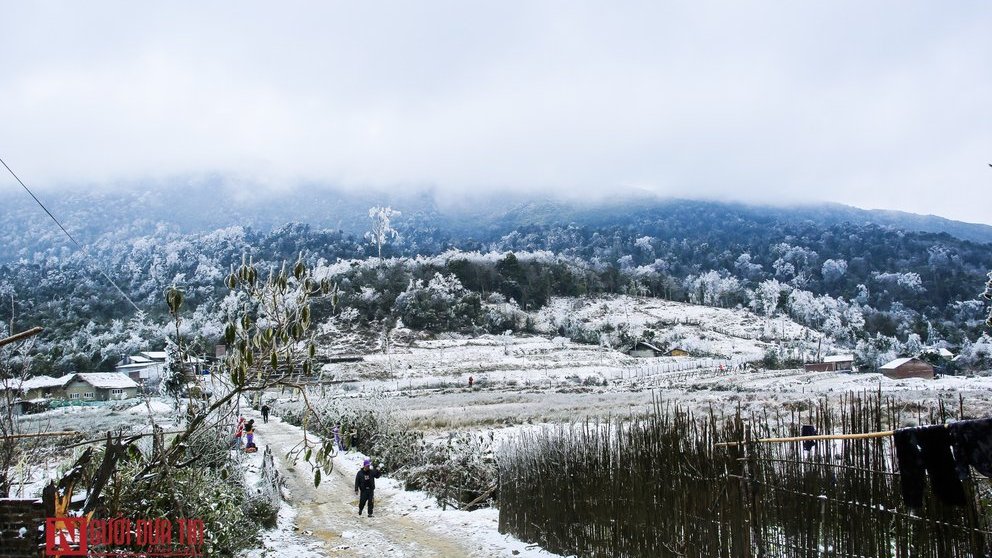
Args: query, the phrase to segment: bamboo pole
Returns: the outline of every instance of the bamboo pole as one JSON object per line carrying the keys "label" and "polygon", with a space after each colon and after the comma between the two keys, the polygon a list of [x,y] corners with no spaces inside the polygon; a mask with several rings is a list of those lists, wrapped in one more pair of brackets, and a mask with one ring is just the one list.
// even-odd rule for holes
{"label": "bamboo pole", "polygon": [[[832,434],[808,436],[787,437],[779,438],[762,438],[753,441],[757,443],[772,443],[795,442],[823,440],[860,439],[865,439],[878,438],[892,436],[895,432],[894,430],[854,434]],[[714,444],[714,447],[722,447],[742,445],[749,442],[743,441],[738,442],[722,442]]]}
{"label": "bamboo pole", "polygon": [[[158,434],[178,434],[186,431],[181,430],[177,430],[173,431],[151,432],[136,434],[130,434],[120,433],[121,436],[130,440],[135,440],[143,437],[152,436]],[[67,449],[73,448],[85,445],[102,442],[106,440],[106,438],[97,438],[83,441],[64,447]]]}
{"label": "bamboo pole", "polygon": [[[56,432],[49,432],[22,434],[17,434],[0,436],[0,439],[21,439],[28,438],[49,437],[64,436],[85,435],[85,432],[73,431],[58,431]],[[95,443],[103,442],[107,439],[104,437],[80,442],[69,446],[69,448]],[[139,438],[158,434],[155,432],[146,432],[148,433],[130,434],[122,434],[127,438]],[[174,431],[162,431],[161,434],[175,434],[185,432],[181,430]]]}
{"label": "bamboo pole", "polygon": [[37,326],[30,329],[6,338],[0,339],[0,347],[40,333],[43,331],[43,327]]}
{"label": "bamboo pole", "polygon": [[33,438],[40,437],[63,436],[83,435],[83,432],[73,431],[57,431],[55,432],[46,432],[23,434],[16,434],[0,436],[0,439],[10,439]]}

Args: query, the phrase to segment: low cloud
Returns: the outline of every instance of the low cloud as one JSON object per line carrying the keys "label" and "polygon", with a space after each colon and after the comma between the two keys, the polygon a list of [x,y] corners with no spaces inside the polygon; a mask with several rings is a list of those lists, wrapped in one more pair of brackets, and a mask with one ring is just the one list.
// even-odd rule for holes
{"label": "low cloud", "polygon": [[344,189],[430,190],[449,197],[466,192],[534,192],[577,197],[608,197],[619,191],[759,202],[833,201],[871,208],[892,208],[989,223],[992,207],[985,192],[992,183],[992,120],[987,102],[992,96],[992,9],[982,3],[937,4],[911,2],[730,5],[700,2],[685,6],[627,3],[613,6],[557,2],[476,4],[449,2],[346,5],[239,3],[236,8],[173,3],[154,5],[106,2],[78,4],[19,3],[7,5],[0,27],[0,154],[30,183],[47,188],[161,185],[181,177],[222,177],[225,182],[272,190],[325,185]]}

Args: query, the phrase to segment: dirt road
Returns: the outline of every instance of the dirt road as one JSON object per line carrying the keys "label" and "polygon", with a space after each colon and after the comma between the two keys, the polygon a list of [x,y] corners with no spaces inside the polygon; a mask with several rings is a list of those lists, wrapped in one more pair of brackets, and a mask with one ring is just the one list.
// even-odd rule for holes
{"label": "dirt road", "polygon": [[354,478],[357,471],[352,459],[336,458],[333,472],[315,490],[311,466],[302,460],[295,464],[288,461],[286,453],[303,439],[301,430],[272,416],[267,424],[261,424],[261,417],[256,418],[259,447],[270,446],[285,482],[284,498],[298,511],[295,521],[298,528],[297,535],[317,537],[323,544],[319,555],[332,556],[449,557],[486,556],[491,554],[479,552],[479,547],[467,547],[453,537],[428,528],[424,520],[406,511],[408,507],[391,505],[399,492],[392,482],[377,481],[375,517],[359,516],[357,512],[358,497],[354,492]]}

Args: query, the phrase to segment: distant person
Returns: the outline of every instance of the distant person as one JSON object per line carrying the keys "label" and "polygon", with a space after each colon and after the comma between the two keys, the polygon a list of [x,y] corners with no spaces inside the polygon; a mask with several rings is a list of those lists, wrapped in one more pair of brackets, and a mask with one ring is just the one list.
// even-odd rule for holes
{"label": "distant person", "polygon": [[245,433],[247,442],[246,447],[254,447],[254,441],[253,443],[254,433],[254,419],[250,419],[245,425]]}
{"label": "distant person", "polygon": [[332,427],[332,431],[334,439],[335,446],[341,451],[346,451],[346,448],[341,436],[341,428],[340,424],[336,424],[336,425]]}
{"label": "distant person", "polygon": [[471,388],[473,387],[474,382],[474,378],[471,376],[469,376],[468,381],[468,387]]}
{"label": "distant person", "polygon": [[373,517],[375,483],[375,479],[382,475],[379,470],[371,466],[371,459],[364,459],[362,469],[357,472],[355,483],[355,493],[360,494],[359,507],[359,515],[360,517],[367,502],[368,505],[368,517]]}
{"label": "distant person", "polygon": [[244,434],[245,420],[243,416],[240,416],[236,425],[235,431],[233,437],[232,443],[232,447],[239,446],[241,445],[241,439]]}
{"label": "distant person", "polygon": [[267,423],[269,415],[270,409],[268,405],[264,404],[263,404],[260,410],[262,415],[263,421],[263,423]]}

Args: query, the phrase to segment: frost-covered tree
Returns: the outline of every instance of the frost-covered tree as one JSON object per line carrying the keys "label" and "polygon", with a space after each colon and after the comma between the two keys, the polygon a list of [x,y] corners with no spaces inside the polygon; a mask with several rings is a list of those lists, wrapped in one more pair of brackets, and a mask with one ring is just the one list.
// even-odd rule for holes
{"label": "frost-covered tree", "polygon": [[841,279],[845,275],[848,266],[846,260],[842,259],[826,259],[821,268],[821,273],[825,282],[829,283],[833,283]]}
{"label": "frost-covered tree", "polygon": [[775,271],[776,277],[781,277],[787,279],[795,275],[796,271],[793,264],[781,258],[777,258],[773,263],[772,266]]}
{"label": "frost-covered tree", "polygon": [[982,334],[975,342],[967,341],[962,345],[959,355],[958,364],[974,370],[988,370],[992,369],[992,338],[987,334]]}
{"label": "frost-covered tree", "polygon": [[855,298],[856,302],[862,305],[868,304],[870,296],[870,292],[866,285],[862,284],[857,284],[857,294]]}
{"label": "frost-covered tree", "polygon": [[[988,300],[992,300],[992,271],[988,275],[989,279],[986,285],[986,288],[982,296]],[[985,323],[990,327],[992,327],[992,308],[990,308],[988,317]]]}
{"label": "frost-covered tree", "polygon": [[652,245],[653,238],[649,236],[643,236],[636,239],[634,243],[636,247],[640,248],[642,250],[648,255],[653,258],[654,254],[654,249]]}
{"label": "frost-covered tree", "polygon": [[382,255],[382,247],[388,240],[396,238],[399,234],[391,225],[391,217],[401,216],[401,212],[394,210],[390,207],[382,207],[376,206],[369,209],[369,217],[371,221],[371,227],[365,237],[376,245],[378,257],[381,261]]}
{"label": "frost-covered tree", "polygon": [[910,333],[908,336],[906,341],[902,344],[900,354],[905,357],[915,357],[921,354],[923,347],[922,339],[918,333]]}
{"label": "frost-covered tree", "polygon": [[769,279],[758,284],[754,292],[754,297],[751,304],[752,308],[757,312],[766,316],[773,316],[779,304],[781,293],[788,290],[787,286],[774,279]]}
{"label": "frost-covered tree", "polygon": [[710,305],[725,305],[731,298],[744,294],[739,281],[735,276],[722,276],[718,271],[710,271],[697,276],[690,276],[686,279],[685,286],[690,296],[690,300],[697,304]]}
{"label": "frost-covered tree", "polygon": [[393,311],[402,319],[404,324],[412,328],[440,331],[465,328],[480,323],[482,316],[481,299],[478,294],[468,291],[454,275],[446,275],[438,273],[425,284],[422,280],[411,280],[407,289],[396,298]]}
{"label": "frost-covered tree", "polygon": [[735,261],[734,267],[741,276],[747,279],[758,277],[763,273],[763,266],[759,264],[752,262],[752,256],[748,253],[742,253]]}
{"label": "frost-covered tree", "polygon": [[922,279],[918,273],[912,272],[900,273],[902,272],[873,272],[871,277],[881,284],[894,285],[902,288],[912,293],[921,293],[926,290],[922,283]]}
{"label": "frost-covered tree", "polygon": [[184,389],[194,376],[191,372],[180,348],[174,340],[170,338],[166,349],[166,360],[159,388],[160,393],[164,396],[174,400],[177,408]]}
{"label": "frost-covered tree", "polygon": [[874,371],[886,363],[896,358],[897,354],[895,348],[898,344],[898,340],[882,335],[877,335],[867,339],[860,340],[857,344],[854,351],[855,360],[859,368]]}

